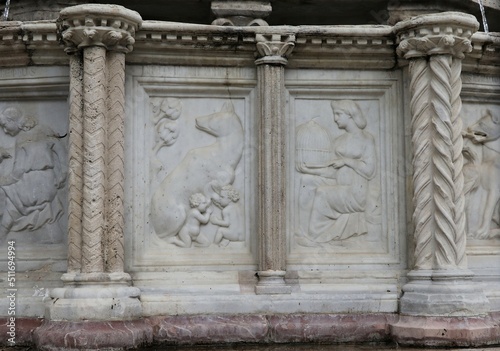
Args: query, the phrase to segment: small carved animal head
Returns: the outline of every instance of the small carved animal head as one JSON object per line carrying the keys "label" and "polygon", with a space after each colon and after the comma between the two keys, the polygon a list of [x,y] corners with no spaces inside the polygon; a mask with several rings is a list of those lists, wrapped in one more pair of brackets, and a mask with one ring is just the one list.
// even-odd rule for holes
{"label": "small carved animal head", "polygon": [[238,116],[236,115],[233,104],[230,102],[225,103],[220,112],[217,112],[209,115],[203,116],[196,118],[196,127],[201,130],[206,132],[211,135],[217,137],[230,135],[236,131],[242,130],[242,126]]}
{"label": "small carved animal head", "polygon": [[474,124],[468,127],[466,132],[464,133],[464,137],[471,139],[475,143],[486,143],[498,139],[500,136],[500,114],[495,114],[488,108],[483,114],[483,116]]}

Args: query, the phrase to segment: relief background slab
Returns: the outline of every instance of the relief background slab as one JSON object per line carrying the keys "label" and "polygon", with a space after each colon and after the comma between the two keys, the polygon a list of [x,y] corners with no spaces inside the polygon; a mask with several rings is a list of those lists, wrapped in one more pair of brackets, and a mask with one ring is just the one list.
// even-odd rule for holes
{"label": "relief background slab", "polygon": [[[195,270],[215,268],[255,267],[256,229],[254,209],[254,198],[256,182],[256,121],[254,117],[255,71],[250,69],[233,69],[202,67],[147,66],[143,67],[128,67],[127,72],[126,183],[127,194],[126,203],[127,213],[126,217],[127,263],[129,271],[173,270],[188,266]],[[219,245],[213,242],[218,227],[211,223],[199,223],[200,231],[208,240],[210,245],[206,247],[197,247],[198,243],[195,238],[186,248],[171,242],[172,233],[157,235],[156,229],[161,227],[163,218],[168,217],[168,213],[159,213],[169,206],[165,198],[175,191],[177,197],[184,196],[185,206],[189,196],[200,191],[200,182],[207,182],[205,171],[195,172],[199,159],[207,158],[208,147],[219,140],[196,126],[199,117],[219,113],[225,108],[234,108],[234,113],[240,121],[243,128],[243,138],[239,142],[243,148],[241,158],[234,170],[233,188],[239,193],[239,199],[228,206],[239,206],[242,215],[238,225],[242,230],[242,240],[224,241]],[[166,190],[164,181],[172,174],[186,174],[180,180],[181,184],[172,190]],[[157,133],[162,122],[171,132],[163,147]],[[211,202],[212,216],[221,217],[220,209]],[[166,119],[159,116],[158,108],[170,111],[171,116]],[[195,159],[186,170],[179,170],[187,158]],[[220,177],[226,178],[229,172],[221,170]],[[169,231],[171,221],[162,227]],[[152,200],[156,195],[160,200]],[[199,167],[212,167],[208,164]],[[220,183],[229,181],[224,178]]]}

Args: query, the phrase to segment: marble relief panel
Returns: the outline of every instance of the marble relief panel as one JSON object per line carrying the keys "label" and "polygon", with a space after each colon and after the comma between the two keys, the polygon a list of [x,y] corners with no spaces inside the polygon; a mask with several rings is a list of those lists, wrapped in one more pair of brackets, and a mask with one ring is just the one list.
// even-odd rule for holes
{"label": "marble relief panel", "polygon": [[[133,211],[130,215],[130,227],[134,231],[127,233],[133,246],[131,270],[143,266],[155,267],[193,265],[201,266],[215,264],[254,264],[254,257],[256,238],[253,230],[253,189],[256,169],[253,136],[255,131],[252,105],[255,82],[251,71],[201,68],[146,67],[141,74],[132,69],[129,73],[129,90],[133,96],[130,107],[134,118],[128,122],[131,126],[127,134],[129,148],[128,153],[135,162],[128,164],[133,198]],[[228,79],[219,79],[229,75]]]}
{"label": "marble relief panel", "polygon": [[316,264],[395,263],[400,262],[399,252],[400,236],[404,236],[404,203],[403,196],[405,155],[403,144],[403,115],[399,95],[399,82],[397,76],[386,76],[378,73],[348,80],[343,79],[344,74],[333,72],[320,76],[313,73],[288,74],[287,85],[290,96],[290,116],[293,123],[290,127],[290,183],[289,264]]}
{"label": "marble relief panel", "polygon": [[463,102],[461,116],[463,123],[463,129],[464,143],[463,147],[464,165],[464,179],[467,243],[467,252],[469,256],[469,265],[472,269],[494,267],[494,275],[498,274],[500,247],[500,193],[499,189],[500,169],[500,81],[499,77],[463,74],[463,84],[461,96]]}
{"label": "marble relief panel", "polygon": [[6,248],[6,241],[15,241],[18,251],[19,269],[36,269],[50,261],[60,259],[65,260],[67,224],[68,140],[68,108],[66,99],[68,88],[67,69],[51,68],[24,68],[18,69],[1,70],[0,77],[0,240],[2,249]]}
{"label": "marble relief panel", "polygon": [[491,103],[475,103],[469,102],[463,105],[462,115],[464,126],[464,165],[467,225],[467,236],[470,244],[477,245],[500,246],[500,122],[500,105]]}

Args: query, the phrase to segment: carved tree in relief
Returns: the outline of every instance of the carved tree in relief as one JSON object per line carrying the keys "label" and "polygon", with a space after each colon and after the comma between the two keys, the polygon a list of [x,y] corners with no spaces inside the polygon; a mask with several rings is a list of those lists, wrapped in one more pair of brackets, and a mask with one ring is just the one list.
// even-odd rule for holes
{"label": "carved tree in relief", "polygon": [[159,180],[164,174],[165,166],[162,162],[159,153],[164,147],[168,147],[175,144],[179,136],[179,131],[178,120],[182,112],[182,104],[180,100],[176,98],[166,98],[153,102],[153,122],[155,126],[155,145],[152,150],[151,171]]}

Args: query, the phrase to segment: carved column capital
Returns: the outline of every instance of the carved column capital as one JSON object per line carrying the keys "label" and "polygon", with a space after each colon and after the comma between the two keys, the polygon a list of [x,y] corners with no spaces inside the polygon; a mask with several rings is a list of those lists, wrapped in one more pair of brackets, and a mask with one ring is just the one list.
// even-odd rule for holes
{"label": "carved column capital", "polygon": [[479,28],[479,24],[474,16],[468,14],[453,12],[445,12],[441,13],[417,16],[411,19],[399,23],[394,26],[394,30],[398,37],[398,43],[397,54],[406,59],[436,55],[451,55],[457,58],[462,59],[465,53],[471,52],[472,48],[470,39],[473,33]]}
{"label": "carved column capital", "polygon": [[271,64],[286,65],[288,61],[287,59],[295,47],[295,35],[291,34],[284,35],[280,34],[272,34],[268,35],[258,34],[256,36],[257,45],[256,43],[257,53],[259,58],[255,61],[256,65],[265,64]]}
{"label": "carved column capital", "polygon": [[116,51],[126,53],[132,51],[135,41],[134,36],[142,21],[140,15],[136,12],[117,5],[107,5],[88,4],[84,5],[79,5],[67,8],[61,11],[58,21],[58,30],[62,40],[66,47],[64,51],[71,53],[86,47],[97,46],[103,47],[111,51]]}

